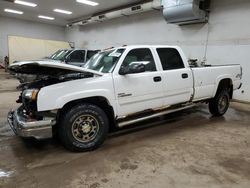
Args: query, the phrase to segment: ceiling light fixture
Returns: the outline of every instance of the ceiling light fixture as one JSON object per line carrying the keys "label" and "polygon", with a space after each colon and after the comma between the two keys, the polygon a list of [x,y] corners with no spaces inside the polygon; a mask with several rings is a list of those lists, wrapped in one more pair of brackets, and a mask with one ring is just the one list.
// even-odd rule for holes
{"label": "ceiling light fixture", "polygon": [[99,3],[88,0],[75,0],[79,3],[81,3],[93,6],[95,6],[99,5]]}
{"label": "ceiling light fixture", "polygon": [[29,2],[19,0],[15,0],[14,3],[18,4],[32,7],[36,7],[37,5],[37,4]]}
{"label": "ceiling light fixture", "polygon": [[39,15],[38,18],[50,20],[54,20],[55,18],[47,16]]}
{"label": "ceiling light fixture", "polygon": [[21,11],[10,9],[4,9],[4,11],[9,13],[20,14],[20,15],[24,13]]}
{"label": "ceiling light fixture", "polygon": [[59,9],[55,9],[52,11],[56,12],[70,15],[71,14],[73,13],[70,11]]}

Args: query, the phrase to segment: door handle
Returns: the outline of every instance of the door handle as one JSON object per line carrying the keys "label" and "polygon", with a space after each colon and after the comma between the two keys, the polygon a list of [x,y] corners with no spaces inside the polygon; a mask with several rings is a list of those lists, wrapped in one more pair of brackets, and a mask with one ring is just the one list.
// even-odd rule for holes
{"label": "door handle", "polygon": [[159,82],[163,79],[159,76],[153,78],[154,82]]}
{"label": "door handle", "polygon": [[182,76],[183,80],[184,79],[188,78],[188,74],[187,73],[183,73]]}

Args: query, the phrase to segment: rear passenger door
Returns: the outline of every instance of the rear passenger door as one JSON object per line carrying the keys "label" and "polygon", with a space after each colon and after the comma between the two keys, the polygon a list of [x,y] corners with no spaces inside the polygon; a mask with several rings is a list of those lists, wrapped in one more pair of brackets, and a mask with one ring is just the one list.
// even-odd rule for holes
{"label": "rear passenger door", "polygon": [[193,82],[192,73],[190,68],[184,66],[183,60],[179,53],[177,49],[173,48],[157,48],[156,50],[158,55],[160,59],[163,70],[163,76],[162,74],[163,79],[164,101],[164,105],[171,105],[186,102],[190,100],[191,96],[193,93]]}

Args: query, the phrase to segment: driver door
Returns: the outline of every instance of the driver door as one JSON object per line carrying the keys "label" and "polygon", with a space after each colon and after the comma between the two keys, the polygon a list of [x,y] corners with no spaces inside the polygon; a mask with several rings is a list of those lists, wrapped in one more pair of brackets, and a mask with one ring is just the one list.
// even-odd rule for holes
{"label": "driver door", "polygon": [[150,109],[162,107],[163,101],[163,91],[162,76],[160,72],[157,72],[156,66],[151,50],[148,48],[139,48],[137,49],[133,49],[129,51],[123,62],[121,66],[125,67],[134,62],[149,62],[145,64],[146,68],[146,71],[141,73],[128,74],[124,75],[114,75],[114,82],[115,92],[117,103],[117,108],[118,116],[125,116],[134,113],[139,112]]}

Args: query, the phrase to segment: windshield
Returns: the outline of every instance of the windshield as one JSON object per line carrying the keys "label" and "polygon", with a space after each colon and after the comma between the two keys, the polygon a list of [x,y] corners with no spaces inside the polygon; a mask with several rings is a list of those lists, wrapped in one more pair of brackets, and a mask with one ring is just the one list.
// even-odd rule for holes
{"label": "windshield", "polygon": [[50,58],[50,59],[63,61],[63,59],[64,61],[66,57],[70,52],[71,54],[72,50],[58,50],[58,51],[51,55]]}
{"label": "windshield", "polygon": [[89,69],[104,73],[109,73],[113,71],[116,65],[125,49],[113,49],[115,50],[111,50],[98,53],[93,56],[83,67]]}

